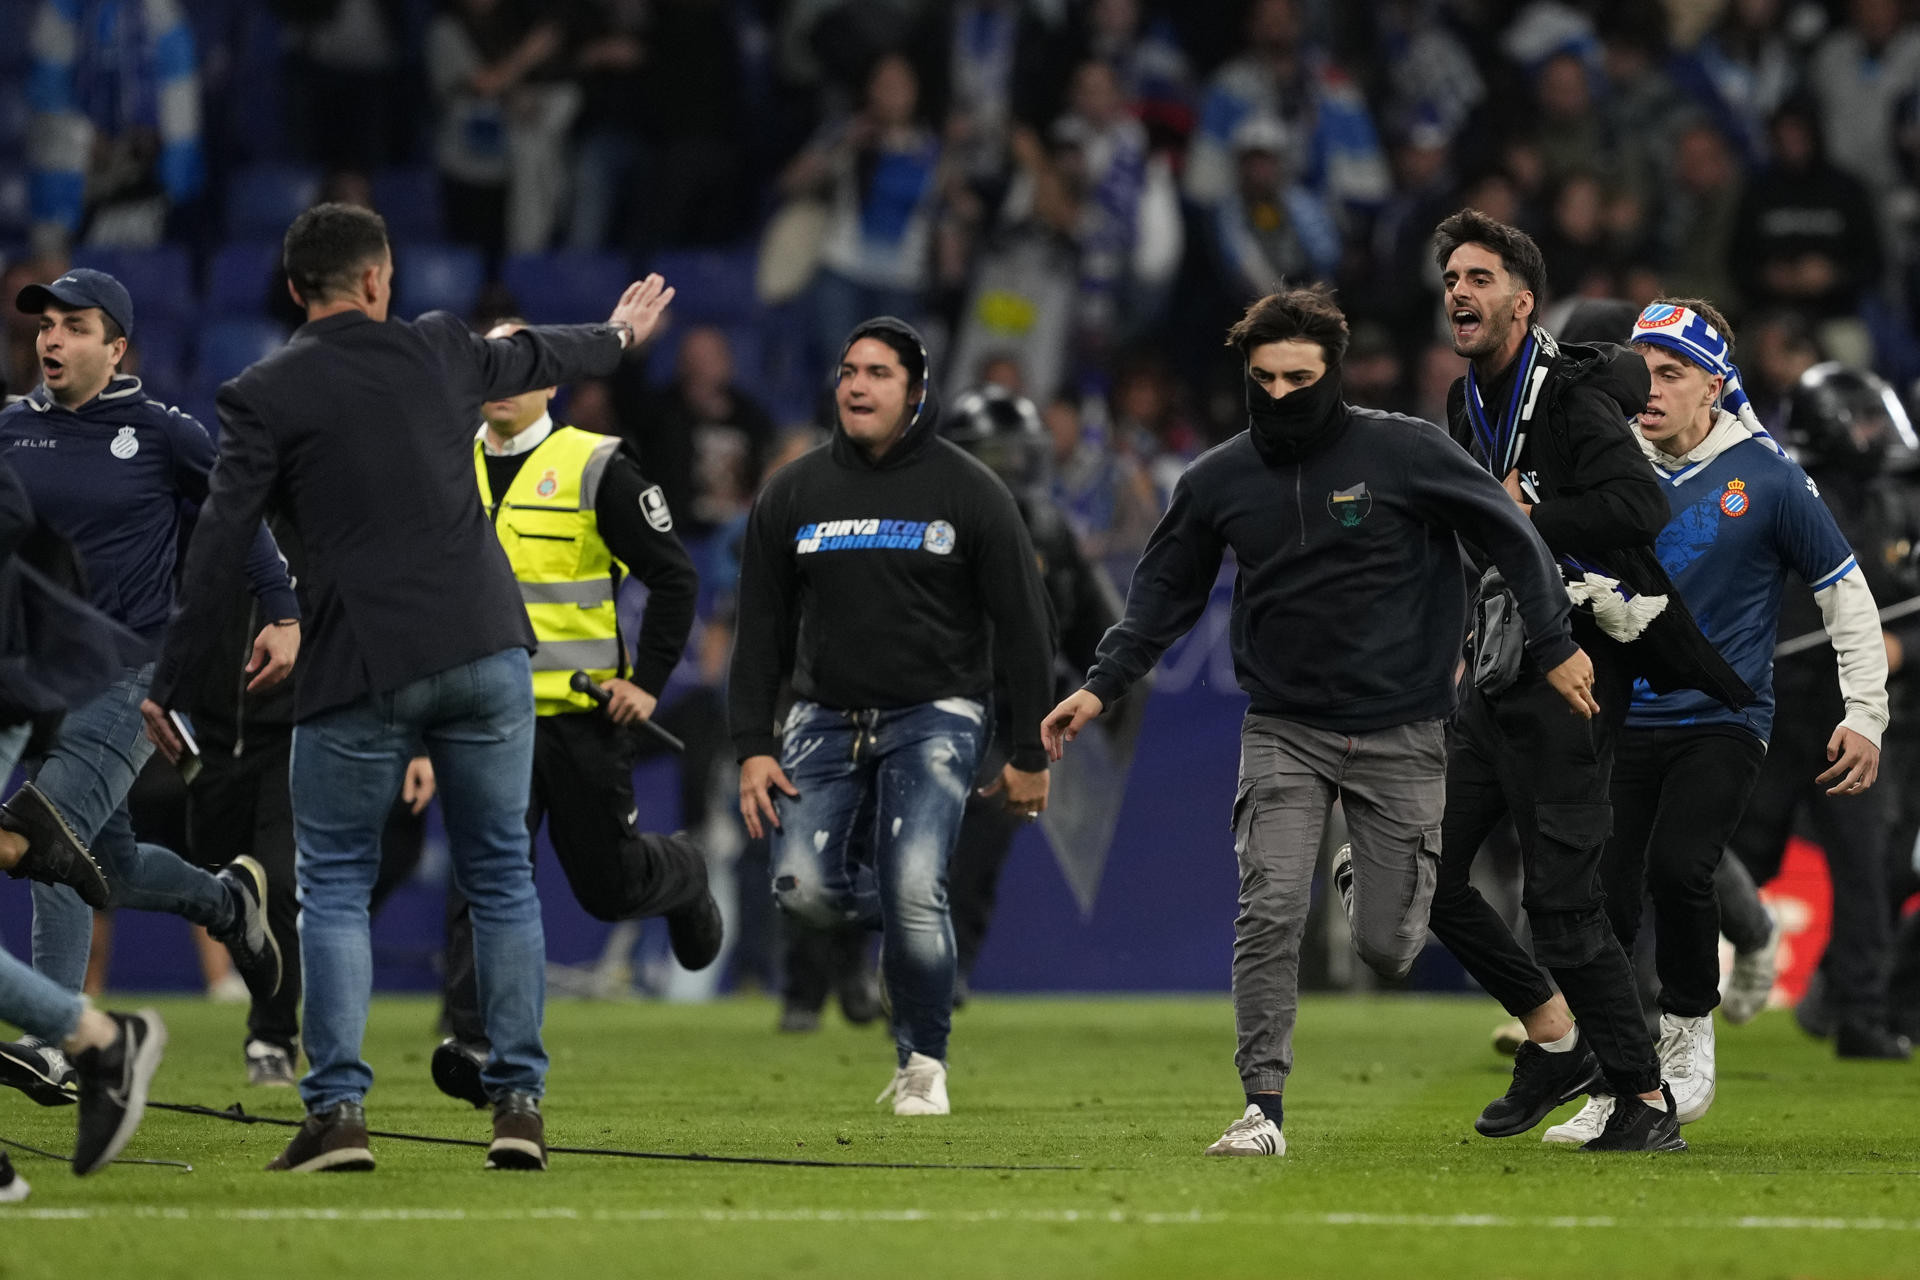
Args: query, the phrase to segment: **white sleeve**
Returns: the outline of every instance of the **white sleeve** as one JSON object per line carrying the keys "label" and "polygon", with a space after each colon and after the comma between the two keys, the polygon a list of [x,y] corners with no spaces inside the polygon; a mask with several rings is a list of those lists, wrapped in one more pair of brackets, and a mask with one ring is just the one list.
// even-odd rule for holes
{"label": "white sleeve", "polygon": [[1862,572],[1856,568],[1814,595],[1823,615],[1825,629],[1838,658],[1839,680],[1845,707],[1842,725],[1864,736],[1877,747],[1889,717],[1889,702],[1886,687],[1889,671],[1876,602]]}

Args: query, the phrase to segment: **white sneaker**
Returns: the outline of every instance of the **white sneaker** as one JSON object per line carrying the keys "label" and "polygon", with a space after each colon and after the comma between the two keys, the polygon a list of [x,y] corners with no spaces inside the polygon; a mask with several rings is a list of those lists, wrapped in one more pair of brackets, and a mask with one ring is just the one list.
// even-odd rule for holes
{"label": "white sneaker", "polygon": [[914,1051],[910,1055],[906,1065],[897,1069],[891,1082],[876,1099],[877,1103],[893,1098],[893,1113],[898,1116],[922,1116],[951,1114],[946,1082],[947,1068],[945,1063]]}
{"label": "white sneaker", "polygon": [[1248,1104],[1242,1117],[1228,1126],[1220,1139],[1207,1148],[1205,1154],[1211,1156],[1279,1156],[1285,1154],[1286,1142],[1280,1129],[1271,1121],[1257,1104]]}
{"label": "white sneaker", "polygon": [[1606,1094],[1592,1094],[1579,1112],[1566,1122],[1549,1127],[1543,1135],[1543,1143],[1579,1147],[1602,1134],[1615,1105],[1614,1096]]}
{"label": "white sneaker", "polygon": [[1776,920],[1767,941],[1762,947],[1750,952],[1735,952],[1730,971],[1723,983],[1721,1011],[1728,1022],[1737,1025],[1749,1022],[1767,1007],[1777,975],[1777,963],[1782,931]]}
{"label": "white sneaker", "polygon": [[1516,1018],[1495,1026],[1491,1036],[1492,1047],[1497,1054],[1510,1058],[1516,1055],[1520,1046],[1526,1042],[1528,1038],[1524,1024]]}
{"label": "white sneaker", "polygon": [[1663,1074],[1674,1096],[1677,1122],[1682,1125],[1692,1123],[1704,1116],[1714,1100],[1716,1088],[1715,1033],[1712,1016],[1684,1017],[1662,1013],[1658,1052]]}
{"label": "white sneaker", "polygon": [[225,976],[207,988],[207,997],[211,1002],[221,1004],[245,1004],[250,1002],[251,997],[244,979],[237,971],[230,970]]}

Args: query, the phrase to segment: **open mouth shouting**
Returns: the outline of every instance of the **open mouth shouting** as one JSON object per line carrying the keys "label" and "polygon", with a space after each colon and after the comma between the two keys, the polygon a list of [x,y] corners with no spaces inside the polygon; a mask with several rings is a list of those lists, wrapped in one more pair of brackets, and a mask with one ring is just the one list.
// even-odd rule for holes
{"label": "open mouth shouting", "polygon": [[44,380],[50,384],[58,382],[65,372],[65,364],[56,357],[48,356],[43,356],[41,362]]}
{"label": "open mouth shouting", "polygon": [[1467,348],[1475,344],[1484,329],[1482,316],[1473,308],[1465,305],[1457,305],[1451,311],[1449,317],[1452,330],[1454,345],[1458,348]]}

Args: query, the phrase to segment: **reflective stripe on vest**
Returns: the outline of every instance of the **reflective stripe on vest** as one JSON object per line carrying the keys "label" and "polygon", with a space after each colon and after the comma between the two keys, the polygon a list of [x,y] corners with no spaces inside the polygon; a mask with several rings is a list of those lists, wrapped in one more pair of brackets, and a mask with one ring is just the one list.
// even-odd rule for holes
{"label": "reflective stripe on vest", "polygon": [[[529,453],[501,502],[493,524],[518,583],[539,648],[532,660],[537,713],[542,715],[591,708],[593,701],[569,688],[573,671],[585,671],[602,684],[625,670],[616,605],[616,574],[626,573],[599,535],[592,501],[603,473],[619,443],[618,439],[559,426]],[[477,483],[485,508],[493,508],[483,444],[475,442]]]}

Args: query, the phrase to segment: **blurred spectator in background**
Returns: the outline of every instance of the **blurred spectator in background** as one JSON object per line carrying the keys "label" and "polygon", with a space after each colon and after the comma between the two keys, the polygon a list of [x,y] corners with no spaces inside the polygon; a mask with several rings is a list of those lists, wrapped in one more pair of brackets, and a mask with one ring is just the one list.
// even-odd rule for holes
{"label": "blurred spectator in background", "polygon": [[1389,130],[1406,130],[1419,121],[1449,138],[1463,128],[1485,100],[1488,87],[1468,48],[1444,23],[1441,11],[1445,6],[1437,0],[1390,0],[1379,7],[1381,79],[1387,102],[1385,122]]}
{"label": "blurred spectator in background", "polygon": [[1796,87],[1800,77],[1797,54],[1787,33],[1784,17],[1785,0],[1729,0],[1716,24],[1689,50],[1674,58],[1673,71],[1682,88],[1709,110],[1728,137],[1736,142],[1749,168],[1763,163],[1768,155],[1768,123]]}
{"label": "blurred spectator in background", "polygon": [[1078,402],[1069,394],[1055,396],[1041,412],[1052,443],[1053,497],[1066,511],[1090,557],[1130,559],[1138,555],[1159,518],[1162,505],[1151,478],[1132,456],[1107,449],[1099,438],[1089,433]]}
{"label": "blurred spectator in background", "polygon": [[637,198],[630,207],[634,229],[627,242],[642,253],[662,245],[722,244],[748,231],[757,207],[740,196],[745,130],[741,38],[729,0],[651,0],[642,114],[628,125],[641,131],[645,144]]}
{"label": "blurred spectator in background", "polygon": [[1051,148],[1043,148],[1031,130],[1017,129],[1014,145],[1022,173],[1010,189],[1001,217],[1012,224],[1033,220],[1065,238],[1072,248],[1077,279],[1074,309],[1074,346],[1082,362],[1102,360],[1115,346],[1141,333],[1160,313],[1181,258],[1184,232],[1176,184],[1165,158],[1150,153],[1146,128],[1130,113],[1114,69],[1102,62],[1085,62],[1072,75],[1069,110],[1051,127]]}
{"label": "blurred spectator in background", "polygon": [[1152,478],[1159,507],[1163,507],[1185,465],[1213,442],[1183,411],[1178,387],[1165,363],[1153,353],[1142,352],[1123,359],[1114,377],[1109,400],[1111,442],[1113,449],[1135,461]]}
{"label": "blurred spectator in background", "polygon": [[1234,186],[1233,137],[1241,122],[1253,115],[1276,116],[1301,139],[1301,180],[1335,205],[1375,206],[1385,200],[1391,188],[1391,176],[1366,101],[1358,86],[1321,50],[1307,43],[1300,6],[1295,0],[1254,0],[1246,22],[1245,50],[1214,74],[1203,97],[1198,129],[1191,141],[1186,174],[1186,195],[1200,205],[1213,206],[1229,196]]}
{"label": "blurred spectator in background", "polygon": [[674,380],[658,395],[636,404],[630,382],[615,383],[627,436],[645,474],[661,486],[687,537],[699,537],[743,518],[760,483],[765,457],[775,438],[774,423],[762,406],[735,383],[733,354],[726,334],[715,327],[690,328],[680,343]]}
{"label": "blurred spectator in background", "polygon": [[1407,404],[1404,366],[1392,334],[1376,321],[1361,321],[1353,326],[1348,349],[1342,361],[1342,398],[1349,405],[1397,413],[1404,411]]}
{"label": "blurred spectator in background", "polygon": [[1757,175],[1741,205],[1731,261],[1746,305],[1764,309],[1791,309],[1821,328],[1824,343],[1846,363],[1866,363],[1872,352],[1858,316],[1863,294],[1882,277],[1879,226],[1865,186],[1827,161],[1816,115],[1809,102],[1792,100],[1773,116],[1770,131],[1772,163]]}
{"label": "blurred spectator in background", "polygon": [[888,314],[916,323],[923,312],[930,282],[931,234],[943,177],[940,145],[920,118],[918,78],[905,56],[882,56],[868,75],[865,101],[856,115],[827,122],[780,178],[781,192],[790,197],[819,192],[828,202],[828,217],[813,289],[813,368],[826,368],[844,335],[865,318]]}
{"label": "blurred spectator in background", "polygon": [[480,247],[489,254],[530,252],[546,248],[565,195],[565,138],[582,99],[579,86],[559,78],[565,31],[546,7],[529,0],[447,0],[427,32],[427,69],[438,108],[436,156],[443,180],[447,228],[452,239]]}
{"label": "blurred spectator in background", "polygon": [[939,122],[953,174],[990,207],[1003,195],[1011,172],[1010,140],[1016,123],[1041,124],[1058,112],[1065,69],[1060,63],[1060,39],[1050,16],[1058,7],[1033,0],[931,0],[921,5],[920,25],[914,39],[914,59],[929,117]]}
{"label": "blurred spectator in background", "polygon": [[573,189],[567,244],[575,250],[596,250],[611,244],[615,227],[632,228],[641,212],[637,176],[642,168],[643,146],[640,129],[647,103],[646,79],[655,61],[645,40],[646,0],[600,0],[580,7],[573,58],[582,93],[574,146]]}
{"label": "blurred spectator in background", "polygon": [[1067,43],[1073,62],[1102,61],[1114,69],[1123,98],[1146,127],[1152,148],[1183,147],[1194,126],[1194,92],[1188,56],[1178,43],[1173,26],[1164,15],[1148,18],[1143,15],[1141,0],[1091,0],[1074,14]]}
{"label": "blurred spectator in background", "polygon": [[1457,206],[1455,177],[1451,164],[1450,136],[1436,119],[1423,116],[1407,122],[1392,144],[1396,189],[1372,221],[1367,240],[1350,246],[1344,294],[1352,314],[1376,319],[1387,325],[1410,354],[1434,331],[1438,276],[1432,265],[1429,247],[1432,227]]}
{"label": "blurred spectator in background", "polygon": [[1825,359],[1808,324],[1800,314],[1790,310],[1767,312],[1744,325],[1742,381],[1755,413],[1769,433],[1778,436],[1784,432],[1787,404],[1805,372]]}
{"label": "blurred spectator in background", "polygon": [[1604,191],[1599,177],[1591,171],[1574,171],[1563,178],[1553,193],[1546,224],[1538,239],[1555,298],[1581,295],[1604,297],[1611,291],[1614,253],[1604,218]]}
{"label": "blurred spectator in background", "polygon": [[409,125],[413,104],[406,77],[408,22],[404,0],[274,0],[272,7],[282,22],[286,44],[291,134],[296,150],[305,158],[329,169],[371,170],[399,162],[411,155],[414,139]]}
{"label": "blurred spectator in background", "polygon": [[1902,21],[1901,0],[1849,0],[1849,21],[1820,44],[1809,63],[1806,83],[1819,102],[1825,123],[1826,150],[1833,163],[1861,181],[1878,197],[1892,189],[1899,179],[1892,136],[1896,107],[1902,97],[1920,88],[1920,28]]}
{"label": "blurred spectator in background", "polygon": [[1239,306],[1287,287],[1331,279],[1341,259],[1341,239],[1338,225],[1323,199],[1298,181],[1299,142],[1277,117],[1252,115],[1238,126],[1233,137],[1236,186],[1214,209],[1212,242],[1223,284]]}
{"label": "blurred spectator in background", "polygon": [[118,247],[152,247],[163,240],[170,212],[199,195],[204,179],[199,69],[193,30],[176,0],[42,0],[28,36],[30,60],[26,90],[31,117],[29,198],[34,252],[59,258],[73,243]]}
{"label": "blurred spectator in background", "polygon": [[1710,122],[1700,118],[1681,129],[1673,147],[1673,180],[1666,184],[1666,197],[1655,227],[1656,251],[1667,293],[1718,299],[1731,311],[1738,311],[1740,294],[1734,282],[1731,258],[1743,186],[1740,172],[1724,138]]}

